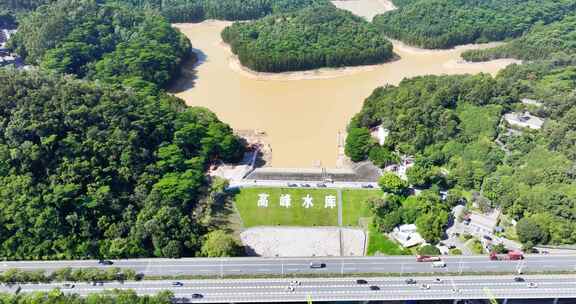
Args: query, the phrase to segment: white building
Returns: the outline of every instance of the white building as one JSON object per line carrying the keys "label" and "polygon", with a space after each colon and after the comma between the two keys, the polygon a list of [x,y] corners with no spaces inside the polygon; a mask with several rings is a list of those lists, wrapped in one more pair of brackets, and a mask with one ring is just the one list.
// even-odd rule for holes
{"label": "white building", "polygon": [[384,128],[381,124],[380,126],[374,128],[370,130],[371,132],[372,137],[376,139],[381,147],[382,146],[383,146],[385,142],[385,141],[389,134],[389,130]]}
{"label": "white building", "polygon": [[412,247],[424,243],[425,241],[417,231],[417,228],[415,224],[407,224],[396,227],[390,235],[397,241],[405,248]]}
{"label": "white building", "polygon": [[470,213],[469,217],[469,227],[470,233],[475,234],[480,236],[487,235],[492,235],[497,225],[500,214],[500,210],[496,209],[491,212],[492,213],[487,214],[483,214],[476,212]]}
{"label": "white building", "polygon": [[537,100],[527,98],[523,98],[522,100],[521,98],[521,102],[526,105],[530,105],[534,106],[539,107],[543,106],[543,103]]}
{"label": "white building", "polygon": [[521,113],[508,113],[504,115],[504,118],[510,125],[515,126],[533,129],[541,129],[544,123],[544,120],[538,117],[533,115],[526,111],[527,112]]}

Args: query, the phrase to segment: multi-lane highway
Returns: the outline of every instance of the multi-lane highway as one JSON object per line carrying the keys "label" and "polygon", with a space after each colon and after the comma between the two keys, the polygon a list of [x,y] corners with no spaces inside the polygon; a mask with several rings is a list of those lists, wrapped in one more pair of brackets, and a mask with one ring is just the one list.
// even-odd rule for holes
{"label": "multi-lane highway", "polygon": [[[26,270],[44,270],[48,272],[67,267],[78,268],[98,267],[102,268],[111,267],[129,268],[148,276],[177,276],[181,275],[194,276],[217,276],[221,277],[239,275],[299,275],[312,273],[320,275],[337,274],[342,274],[346,275],[364,273],[427,273],[434,272],[457,273],[516,272],[520,270],[526,273],[545,272],[576,271],[576,255],[527,255],[524,260],[514,261],[492,261],[486,256],[456,256],[442,257],[446,264],[446,268],[433,268],[432,263],[416,262],[413,256],[364,257],[290,258],[218,258],[146,259],[115,260],[112,266],[99,265],[96,260],[71,261],[36,261],[0,262],[0,271],[15,268]],[[324,268],[313,269],[309,267],[311,262],[318,262],[326,264]]]}
{"label": "multi-lane highway", "polygon": [[[268,279],[232,280],[195,280],[180,281],[183,286],[173,286],[173,281],[150,281],[118,283],[106,283],[100,287],[85,283],[75,283],[73,287],[61,283],[45,284],[30,284],[20,285],[20,292],[47,291],[58,288],[66,292],[84,295],[91,293],[114,289],[131,289],[142,295],[147,294],[154,294],[164,290],[171,290],[176,298],[182,302],[221,303],[262,302],[303,302],[310,298],[314,301],[421,300],[444,299],[484,299],[489,298],[512,299],[561,298],[576,298],[576,277],[572,275],[550,275],[522,276],[523,281],[514,281],[515,276],[495,276],[441,277],[439,281],[434,277],[413,277],[414,284],[406,284],[406,278],[365,278],[365,284],[358,284],[355,278],[309,279]],[[3,286],[0,291],[13,292],[18,286],[7,287]]]}

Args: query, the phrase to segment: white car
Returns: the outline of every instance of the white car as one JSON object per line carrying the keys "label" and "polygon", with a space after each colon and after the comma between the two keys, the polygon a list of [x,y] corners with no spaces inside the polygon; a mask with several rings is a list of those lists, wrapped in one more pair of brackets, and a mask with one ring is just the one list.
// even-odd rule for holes
{"label": "white car", "polygon": [[300,286],[301,284],[301,282],[296,280],[292,280],[291,282],[290,280],[290,286]]}
{"label": "white car", "polygon": [[420,289],[424,289],[425,290],[430,289],[430,285],[428,284],[422,284],[420,287]]}
{"label": "white car", "polygon": [[288,286],[286,289],[286,291],[290,292],[294,292],[295,290],[293,286]]}
{"label": "white car", "polygon": [[534,282],[529,282],[527,285],[528,288],[536,288],[539,286]]}

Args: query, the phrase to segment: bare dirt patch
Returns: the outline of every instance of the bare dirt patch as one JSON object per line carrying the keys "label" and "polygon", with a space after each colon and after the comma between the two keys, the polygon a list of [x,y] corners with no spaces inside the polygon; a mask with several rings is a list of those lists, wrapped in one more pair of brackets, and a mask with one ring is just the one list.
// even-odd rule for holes
{"label": "bare dirt patch", "polygon": [[315,256],[362,256],[364,253],[364,248],[366,241],[366,237],[364,231],[357,229],[339,228],[335,227],[315,228],[283,227],[258,227],[249,229],[241,233],[241,238],[242,242],[248,249],[248,254],[266,257],[292,257]]}

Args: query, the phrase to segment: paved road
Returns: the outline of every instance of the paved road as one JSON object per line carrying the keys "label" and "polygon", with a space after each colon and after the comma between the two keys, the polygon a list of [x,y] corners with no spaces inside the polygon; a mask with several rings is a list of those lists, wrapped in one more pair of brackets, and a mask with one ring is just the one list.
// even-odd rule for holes
{"label": "paved road", "polygon": [[[184,285],[180,287],[173,287],[170,281],[151,281],[116,283],[109,282],[101,286],[93,286],[87,283],[76,283],[73,288],[65,288],[63,284],[30,284],[20,285],[21,292],[46,291],[58,288],[66,292],[84,295],[114,289],[131,289],[140,294],[154,294],[164,290],[171,290],[176,298],[184,302],[220,303],[261,302],[304,302],[310,297],[313,301],[404,300],[459,299],[507,298],[511,299],[540,298],[576,298],[576,275],[540,275],[538,276],[524,276],[525,282],[515,282],[512,276],[482,276],[460,277],[444,277],[438,282],[432,277],[415,277],[416,284],[407,284],[404,278],[367,278],[367,284],[357,284],[355,279],[298,279],[299,285],[294,285],[294,291],[286,290],[291,284],[290,279],[210,280],[181,281]],[[3,286],[0,291],[14,292],[18,286],[7,287]],[[191,294],[200,294],[203,298],[193,299]],[[370,286],[377,286],[380,290],[370,290]],[[529,287],[528,283],[536,283],[535,287]]]}
{"label": "paved road", "polygon": [[[44,270],[50,272],[64,267],[79,268],[97,267],[101,268],[114,267],[129,268],[146,275],[203,275],[216,276],[239,275],[298,275],[311,273],[318,274],[390,273],[415,273],[448,272],[452,273],[495,272],[516,272],[519,268],[526,272],[576,271],[576,255],[529,255],[522,261],[490,261],[487,256],[451,256],[443,258],[446,263],[446,268],[432,268],[432,263],[416,262],[413,256],[364,257],[298,258],[226,258],[218,259],[204,258],[115,260],[113,266],[101,266],[95,260],[75,261],[40,261],[0,262],[0,272],[13,267],[25,270]],[[309,265],[312,261],[325,263],[325,267],[321,269],[311,269]]]}
{"label": "paved road", "polygon": [[[294,181],[272,180],[245,180],[235,180],[230,182],[229,188],[239,188],[262,187],[286,187],[290,184],[294,184],[298,185],[298,188],[308,189],[313,188],[319,188],[316,186],[320,183],[326,186],[318,189],[327,188],[337,189],[352,188],[364,188],[362,187],[370,185],[372,190],[379,188],[378,184],[374,182],[335,182],[327,183],[329,182],[309,181]],[[304,184],[310,185],[310,188],[299,187]]]}

